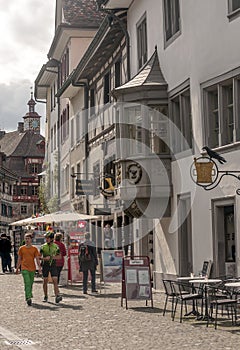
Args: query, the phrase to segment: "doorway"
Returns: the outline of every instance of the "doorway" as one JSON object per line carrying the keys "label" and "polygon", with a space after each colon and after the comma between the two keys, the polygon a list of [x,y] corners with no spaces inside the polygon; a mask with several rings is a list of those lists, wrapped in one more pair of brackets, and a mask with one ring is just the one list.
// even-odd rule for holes
{"label": "doorway", "polygon": [[229,201],[214,202],[213,219],[214,226],[213,243],[213,254],[214,260],[213,269],[215,276],[228,277],[236,277],[236,253],[235,222],[235,208],[233,200]]}
{"label": "doorway", "polygon": [[193,265],[192,242],[192,232],[191,209],[191,201],[190,194],[187,194],[178,196],[178,204],[179,212],[178,210],[179,234],[179,272],[180,276],[189,276],[192,271],[193,273]]}

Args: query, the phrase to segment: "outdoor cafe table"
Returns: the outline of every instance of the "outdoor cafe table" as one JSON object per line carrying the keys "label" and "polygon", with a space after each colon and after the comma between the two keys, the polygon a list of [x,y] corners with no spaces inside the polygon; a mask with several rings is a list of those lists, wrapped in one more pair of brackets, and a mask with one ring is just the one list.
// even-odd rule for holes
{"label": "outdoor cafe table", "polygon": [[203,284],[204,286],[204,290],[205,308],[205,314],[200,318],[197,319],[199,320],[208,320],[209,315],[208,310],[208,287],[210,284],[214,284],[222,282],[222,280],[220,279],[211,279],[203,278],[201,279],[194,279],[190,281],[190,283],[195,284]]}
{"label": "outdoor cafe table", "polygon": [[234,290],[235,289],[239,289],[235,292],[236,294],[236,299],[239,293],[240,295],[240,281],[236,281],[234,282],[229,282],[225,283],[225,287],[230,288]]}
{"label": "outdoor cafe table", "polygon": [[199,279],[203,280],[201,279],[205,278],[201,276],[185,276],[181,277],[182,276],[178,277],[177,276],[177,280],[182,281],[189,281]]}
{"label": "outdoor cafe table", "polygon": [[229,282],[225,283],[226,288],[227,287],[236,288],[240,288],[240,281],[237,281],[233,282]]}

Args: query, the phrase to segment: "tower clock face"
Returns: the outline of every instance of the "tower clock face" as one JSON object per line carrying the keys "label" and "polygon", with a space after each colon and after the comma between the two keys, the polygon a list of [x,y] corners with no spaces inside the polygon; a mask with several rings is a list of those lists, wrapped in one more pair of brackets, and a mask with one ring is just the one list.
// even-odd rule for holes
{"label": "tower clock face", "polygon": [[39,126],[39,121],[35,119],[33,121],[32,119],[31,126],[33,129],[37,129]]}

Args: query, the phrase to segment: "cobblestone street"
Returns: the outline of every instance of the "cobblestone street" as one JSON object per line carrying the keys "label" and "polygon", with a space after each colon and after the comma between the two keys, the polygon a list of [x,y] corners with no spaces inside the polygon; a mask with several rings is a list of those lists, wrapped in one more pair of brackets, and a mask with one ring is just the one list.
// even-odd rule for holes
{"label": "cobblestone street", "polygon": [[61,287],[61,292],[64,300],[58,305],[54,304],[53,286],[49,283],[49,303],[42,303],[42,278],[36,278],[33,290],[34,294],[32,307],[27,306],[24,300],[24,295],[22,275],[0,274],[0,294],[1,312],[0,335],[0,350],[19,349],[33,350],[54,349],[85,350],[92,349],[105,350],[160,349],[169,350],[190,348],[191,349],[219,349],[230,350],[240,348],[240,326],[233,327],[226,323],[220,323],[216,331],[212,324],[206,329],[206,323],[197,321],[193,318],[185,320],[180,324],[178,314],[175,321],[171,321],[169,312],[163,318],[162,309],[164,302],[164,294],[160,292],[154,292],[154,308],[146,307],[144,301],[128,301],[129,310],[121,306],[120,284],[106,285],[98,295],[82,295],[81,285],[70,285],[66,287]]}

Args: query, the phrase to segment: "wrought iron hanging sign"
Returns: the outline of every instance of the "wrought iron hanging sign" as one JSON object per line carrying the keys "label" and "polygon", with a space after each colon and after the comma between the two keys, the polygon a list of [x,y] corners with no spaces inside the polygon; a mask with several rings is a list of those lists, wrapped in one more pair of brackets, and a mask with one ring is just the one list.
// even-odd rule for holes
{"label": "wrought iron hanging sign", "polygon": [[[190,174],[192,179],[197,185],[202,187],[206,190],[211,190],[218,186],[221,181],[223,177],[228,175],[240,180],[240,171],[230,170],[219,170],[217,165],[215,161],[211,158],[206,156],[207,157],[202,157],[194,158],[194,161],[190,169]],[[236,192],[240,196],[240,189],[237,189]]]}

